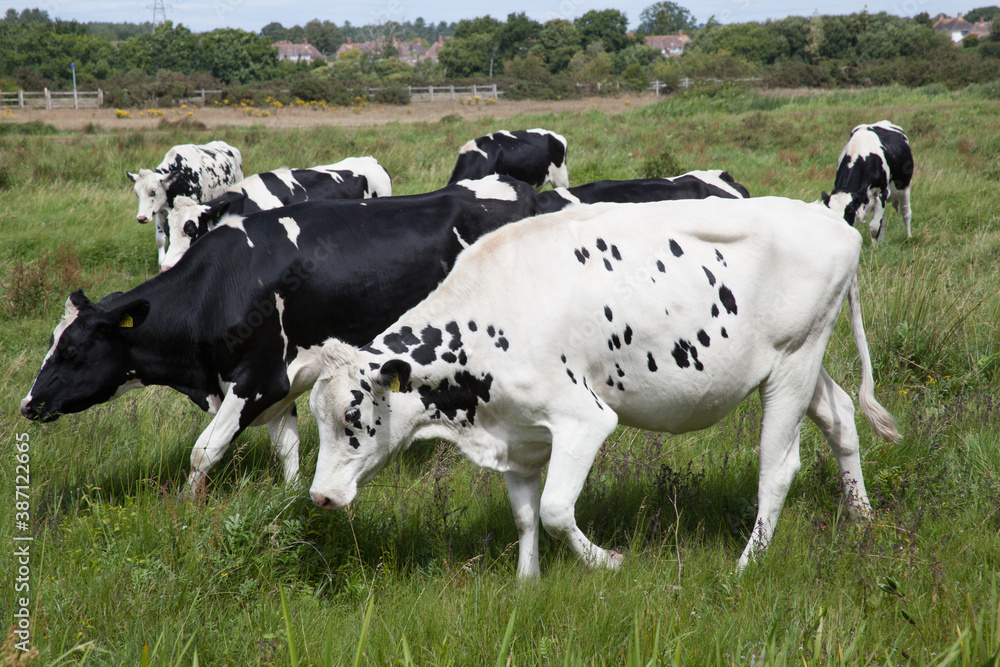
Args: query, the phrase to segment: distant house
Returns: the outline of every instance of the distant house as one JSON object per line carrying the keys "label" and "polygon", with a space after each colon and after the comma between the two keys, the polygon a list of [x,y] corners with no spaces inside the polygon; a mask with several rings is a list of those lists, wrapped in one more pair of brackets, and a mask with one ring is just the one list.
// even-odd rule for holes
{"label": "distant house", "polygon": [[[444,41],[440,37],[439,40],[429,47],[425,47],[420,41],[403,42],[393,39],[392,45],[401,61],[413,65],[421,61],[429,60],[437,63],[437,56]],[[362,54],[373,54],[381,56],[384,51],[384,42],[377,40],[355,43],[349,40],[339,48],[336,54],[337,58],[350,51],[354,50]]]}
{"label": "distant house", "polygon": [[970,35],[976,35],[979,39],[983,39],[991,34],[991,22],[985,22],[981,17],[979,22],[973,24],[969,32]]}
{"label": "distant house", "polygon": [[973,27],[971,23],[962,18],[962,14],[960,12],[956,18],[947,18],[943,14],[939,15],[933,26],[934,30],[947,33],[954,43],[959,43],[969,34]]}
{"label": "distant house", "polygon": [[278,60],[289,60],[295,62],[310,62],[324,59],[323,54],[304,39],[301,44],[296,44],[289,41],[282,41],[271,44],[278,50]]}
{"label": "distant house", "polygon": [[677,35],[669,35],[645,36],[644,41],[646,45],[658,51],[665,57],[677,56],[682,54],[686,46],[692,39],[679,30]]}

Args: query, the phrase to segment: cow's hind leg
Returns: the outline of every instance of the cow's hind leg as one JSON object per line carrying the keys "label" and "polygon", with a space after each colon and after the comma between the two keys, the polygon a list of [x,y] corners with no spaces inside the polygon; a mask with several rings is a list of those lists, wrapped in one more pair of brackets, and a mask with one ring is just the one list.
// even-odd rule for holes
{"label": "cow's hind leg", "polygon": [[911,238],[911,218],[910,195],[910,186],[899,192],[895,203],[898,211],[903,221],[905,231],[907,238]]}
{"label": "cow's hind leg", "polygon": [[[750,538],[738,562],[737,571],[743,570],[756,553],[764,551],[770,543],[789,488],[800,467],[799,442],[801,427],[815,383],[816,373],[808,368],[790,364],[790,359],[783,379],[773,375],[760,388],[763,416],[759,456],[760,462],[758,489],[758,513]],[[816,367],[808,360],[806,365]]]}
{"label": "cow's hind leg", "polygon": [[288,485],[295,485],[301,482],[299,474],[299,444],[300,440],[297,424],[297,409],[293,399],[288,407],[277,417],[268,422],[269,433],[276,453],[283,466],[284,481]]}
{"label": "cow's hind leg", "polygon": [[868,517],[871,512],[861,468],[859,441],[854,418],[855,408],[851,398],[828,374],[825,369],[821,369],[807,414],[822,432],[835,456],[845,488],[845,492],[852,515],[859,517]]}
{"label": "cow's hind leg", "polygon": [[618,567],[622,559],[621,555],[596,546],[580,530],[575,519],[575,505],[596,456],[605,439],[613,432],[617,424],[617,416],[606,407],[593,421],[584,421],[567,417],[565,422],[552,426],[552,446],[547,478],[541,495],[540,510],[541,523],[549,535],[566,543],[578,557],[591,567]]}
{"label": "cow's hind leg", "polygon": [[539,520],[541,485],[541,473],[526,477],[508,471],[505,475],[512,509],[519,536],[519,553],[517,574],[520,579],[536,578],[539,573]]}

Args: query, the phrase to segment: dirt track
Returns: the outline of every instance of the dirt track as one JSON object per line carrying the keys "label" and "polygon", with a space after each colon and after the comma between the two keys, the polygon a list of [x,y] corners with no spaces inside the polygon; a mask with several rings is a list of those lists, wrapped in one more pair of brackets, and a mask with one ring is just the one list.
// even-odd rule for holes
{"label": "dirt track", "polygon": [[0,115],[0,123],[40,121],[62,130],[80,130],[91,124],[108,129],[135,129],[156,127],[164,120],[171,123],[186,120],[199,122],[209,128],[224,126],[241,126],[257,124],[273,128],[333,125],[352,127],[379,125],[395,122],[435,122],[453,113],[468,121],[486,116],[504,118],[516,115],[567,111],[580,112],[595,109],[608,113],[619,113],[655,102],[660,98],[653,95],[623,95],[619,97],[599,97],[560,101],[539,101],[531,100],[470,103],[458,101],[414,102],[406,106],[372,105],[361,108],[335,108],[327,109],[286,107],[282,108],[243,109],[235,108],[172,108],[157,110],[128,110],[130,117],[118,117],[115,109],[4,110]]}

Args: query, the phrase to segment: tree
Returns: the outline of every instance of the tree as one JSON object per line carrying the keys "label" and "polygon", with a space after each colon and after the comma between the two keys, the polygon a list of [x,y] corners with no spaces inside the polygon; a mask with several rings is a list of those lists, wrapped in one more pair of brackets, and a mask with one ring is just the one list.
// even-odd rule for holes
{"label": "tree", "polygon": [[574,23],[582,38],[583,44],[587,46],[596,42],[601,42],[605,50],[611,52],[616,52],[622,49],[634,40],[627,35],[627,17],[619,10],[609,9],[600,11],[592,10],[577,18]]}
{"label": "tree", "polygon": [[681,30],[692,31],[696,26],[694,18],[686,8],[668,0],[655,3],[645,8],[640,15],[640,23],[636,31],[636,35],[664,35],[675,34]]}
{"label": "tree", "polygon": [[288,40],[288,30],[280,23],[276,22],[272,22],[263,27],[260,32],[261,35],[266,38],[272,43]]}
{"label": "tree", "polygon": [[981,19],[987,22],[992,22],[1000,13],[1000,7],[994,6],[987,6],[974,9],[965,14],[963,18],[972,23],[976,23]]}
{"label": "tree", "polygon": [[542,27],[539,22],[529,19],[524,12],[518,14],[512,13],[508,15],[507,22],[499,27],[497,34],[498,51],[497,56],[498,60],[508,60],[518,55],[523,55],[527,53],[532,43],[536,41]]}
{"label": "tree", "polygon": [[236,82],[243,83],[260,80],[265,73],[277,65],[277,52],[265,37],[238,29],[227,28],[214,30],[201,36],[199,44],[199,65],[215,77],[226,83]]}
{"label": "tree", "polygon": [[340,46],[345,42],[337,25],[329,21],[321,21],[315,19],[306,23],[304,30],[304,35],[308,42],[325,55],[329,55],[335,53]]}
{"label": "tree", "polygon": [[559,19],[546,22],[539,32],[536,46],[532,48],[531,52],[536,53],[544,60],[550,72],[558,73],[566,70],[574,54],[581,50],[582,39],[576,27],[570,21]]}
{"label": "tree", "polygon": [[447,70],[449,77],[465,77],[479,75],[492,75],[493,68],[500,63],[498,56],[500,47],[499,40],[499,33],[503,23],[488,16],[462,21],[457,24],[454,37],[445,43],[439,54],[439,61]]}
{"label": "tree", "polygon": [[747,61],[770,64],[780,57],[789,55],[788,41],[761,23],[751,22],[750,23],[718,25],[702,30],[692,45],[698,51],[711,54],[724,52]]}

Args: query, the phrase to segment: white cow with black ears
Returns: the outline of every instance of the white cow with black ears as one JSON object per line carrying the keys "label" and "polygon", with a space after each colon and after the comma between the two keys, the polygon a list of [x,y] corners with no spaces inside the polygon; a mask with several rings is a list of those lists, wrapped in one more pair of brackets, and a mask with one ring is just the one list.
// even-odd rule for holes
{"label": "white cow with black ears", "polygon": [[243,179],[242,156],[239,150],[222,141],[213,141],[204,145],[187,144],[175,146],[168,151],[160,164],[154,170],[140,169],[138,173],[126,172],[134,184],[133,190],[139,201],[136,219],[141,225],[155,220],[156,243],[158,250],[158,264],[162,265],[166,252],[168,233],[166,227],[167,215],[177,197],[185,196],[200,202],[211,199]]}
{"label": "white cow with black ears", "polygon": [[[859,234],[822,206],[772,197],[753,199],[713,199],[576,207],[513,224],[485,236],[460,255],[452,272],[437,290],[362,349],[332,340],[323,347],[323,369],[310,400],[319,424],[320,448],[311,494],[314,504],[330,510],[345,507],[388,461],[417,438],[442,438],[455,443],[475,464],[505,473],[519,539],[518,576],[528,578],[538,575],[538,522],[590,566],[618,567],[622,556],[592,544],[575,523],[574,506],[599,448],[618,425],[678,433],[706,428],[724,418],[756,388],[763,406],[757,521],[737,567],[741,569],[770,541],[787,492],[799,466],[799,431],[807,414],[824,433],[840,466],[853,513],[864,516],[871,512],[862,474],[852,400],[821,367],[824,351],[846,296],[853,291],[861,246]],[[886,439],[899,438],[892,418],[874,398],[870,361],[856,292],[851,300],[851,321],[862,362],[861,407],[878,435]],[[549,465],[544,490],[540,472]]]}

